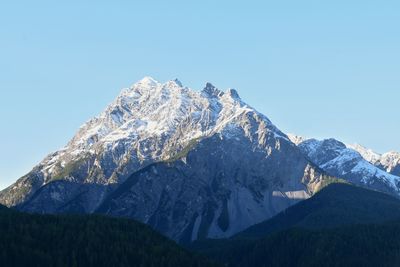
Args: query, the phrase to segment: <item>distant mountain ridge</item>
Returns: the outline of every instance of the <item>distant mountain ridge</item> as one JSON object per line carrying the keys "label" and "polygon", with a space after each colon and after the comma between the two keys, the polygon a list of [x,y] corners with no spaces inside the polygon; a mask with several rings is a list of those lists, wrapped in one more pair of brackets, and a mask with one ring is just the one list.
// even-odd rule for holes
{"label": "distant mountain ridge", "polygon": [[399,197],[400,191],[400,176],[397,175],[400,167],[400,153],[394,152],[389,152],[381,155],[360,145],[347,145],[333,138],[322,140],[310,139],[294,135],[287,135],[312,162],[329,174],[346,180],[355,184],[362,185],[374,189],[389,193]]}

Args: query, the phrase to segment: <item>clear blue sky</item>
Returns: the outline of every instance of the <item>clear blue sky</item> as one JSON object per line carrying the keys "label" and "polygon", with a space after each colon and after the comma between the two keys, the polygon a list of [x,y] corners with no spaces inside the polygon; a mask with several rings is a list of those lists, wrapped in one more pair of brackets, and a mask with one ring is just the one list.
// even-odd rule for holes
{"label": "clear blue sky", "polygon": [[79,126],[102,110],[121,90],[147,74],[161,81],[178,78],[187,86],[200,89],[208,80],[223,90],[229,87],[236,88],[243,99],[265,114],[283,131],[316,138],[334,137],[349,143],[357,142],[381,152],[400,149],[400,2],[387,0],[287,1],[58,1],[15,1],[0,2],[0,188],[5,187],[28,171],[46,155],[67,143]]}

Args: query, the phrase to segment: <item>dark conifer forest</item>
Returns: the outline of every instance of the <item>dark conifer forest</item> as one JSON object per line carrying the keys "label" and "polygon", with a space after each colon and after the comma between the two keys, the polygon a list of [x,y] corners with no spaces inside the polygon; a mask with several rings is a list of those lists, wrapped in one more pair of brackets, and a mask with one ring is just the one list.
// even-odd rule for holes
{"label": "dark conifer forest", "polygon": [[97,215],[44,215],[23,213],[0,205],[0,266],[175,266],[255,266],[400,266],[400,201],[388,195],[347,184],[332,184],[323,189],[314,196],[289,208],[271,219],[254,226],[228,239],[203,239],[190,244],[179,245],[158,233],[148,226],[130,219],[116,218]]}
{"label": "dark conifer forest", "polygon": [[108,218],[103,216],[91,215],[34,215],[22,213],[2,207],[0,209],[0,266],[115,266],[174,266],[217,266],[204,257],[195,255],[180,247],[174,242],[159,234],[146,225],[127,219]]}

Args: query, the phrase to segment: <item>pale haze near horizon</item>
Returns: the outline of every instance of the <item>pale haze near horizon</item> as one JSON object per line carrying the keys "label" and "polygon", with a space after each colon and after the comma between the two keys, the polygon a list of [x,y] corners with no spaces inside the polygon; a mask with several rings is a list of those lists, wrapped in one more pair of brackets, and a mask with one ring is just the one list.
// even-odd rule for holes
{"label": "pale haze near horizon", "polygon": [[399,133],[400,65],[400,4],[394,1],[337,1],[330,3],[315,1],[245,1],[240,3],[229,1],[203,1],[196,3],[180,1],[148,1],[141,3],[129,3],[125,1],[94,2],[70,1],[63,3],[47,1],[10,1],[1,4],[0,13],[0,72],[0,116],[1,121],[0,142],[0,188],[4,188],[29,171],[48,154],[64,146],[84,122],[101,112],[123,88],[146,76],[151,76],[162,82],[177,78],[186,86],[199,90],[209,81],[221,89],[236,88],[243,100],[270,118],[282,131],[308,137],[323,138],[333,137],[347,143],[359,143],[381,153],[391,150],[400,151]]}

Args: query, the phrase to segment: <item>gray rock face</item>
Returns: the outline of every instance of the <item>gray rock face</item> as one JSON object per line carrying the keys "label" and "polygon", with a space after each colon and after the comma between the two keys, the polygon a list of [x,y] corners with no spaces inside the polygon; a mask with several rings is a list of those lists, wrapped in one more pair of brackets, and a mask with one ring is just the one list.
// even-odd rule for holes
{"label": "gray rock face", "polygon": [[[102,203],[98,211],[106,214],[136,218],[151,225],[156,229],[177,240],[185,242],[206,237],[218,238],[229,236],[242,230],[249,226],[267,219],[300,200],[309,197],[313,192],[306,187],[306,179],[318,179],[313,181],[316,185],[321,177],[313,177],[305,172],[308,163],[296,149],[288,142],[280,143],[280,150],[276,150],[268,156],[263,148],[248,149],[253,146],[247,139],[240,143],[235,139],[225,139],[220,134],[202,141],[182,159],[169,163],[158,163],[150,166],[134,174]],[[291,168],[278,168],[278,163],[282,166],[291,166]]]}
{"label": "gray rock face", "polygon": [[266,118],[241,100],[233,88],[224,93],[209,83],[200,93],[185,87],[177,80],[162,84],[150,78],[145,78],[121,93],[114,102],[110,104],[102,114],[83,125],[66,147],[48,156],[28,174],[0,193],[0,202],[8,206],[16,206],[25,211],[45,213],[74,212],[90,213],[97,212],[136,219],[149,224],[174,240],[187,241],[208,237],[226,237],[268,218],[300,200],[308,197],[331,178],[326,176],[308,160],[295,144]]}
{"label": "gray rock face", "polygon": [[[400,191],[400,177],[385,171],[387,168],[379,167],[381,158],[371,153],[371,151],[361,154],[352,147],[348,147],[343,143],[334,139],[328,139],[320,141],[313,139],[308,139],[299,143],[298,146],[307,157],[315,164],[327,173],[336,177],[342,178],[352,183],[392,194],[399,197]],[[367,158],[371,160],[376,159],[376,160],[373,164],[365,159]]]}
{"label": "gray rock face", "polygon": [[49,213],[53,214],[60,213],[90,213],[97,208],[98,204],[102,202],[107,193],[113,190],[113,186],[107,186],[96,184],[80,183],[68,181],[60,179],[49,183],[41,187],[26,201],[17,206],[22,211],[38,213]]}

